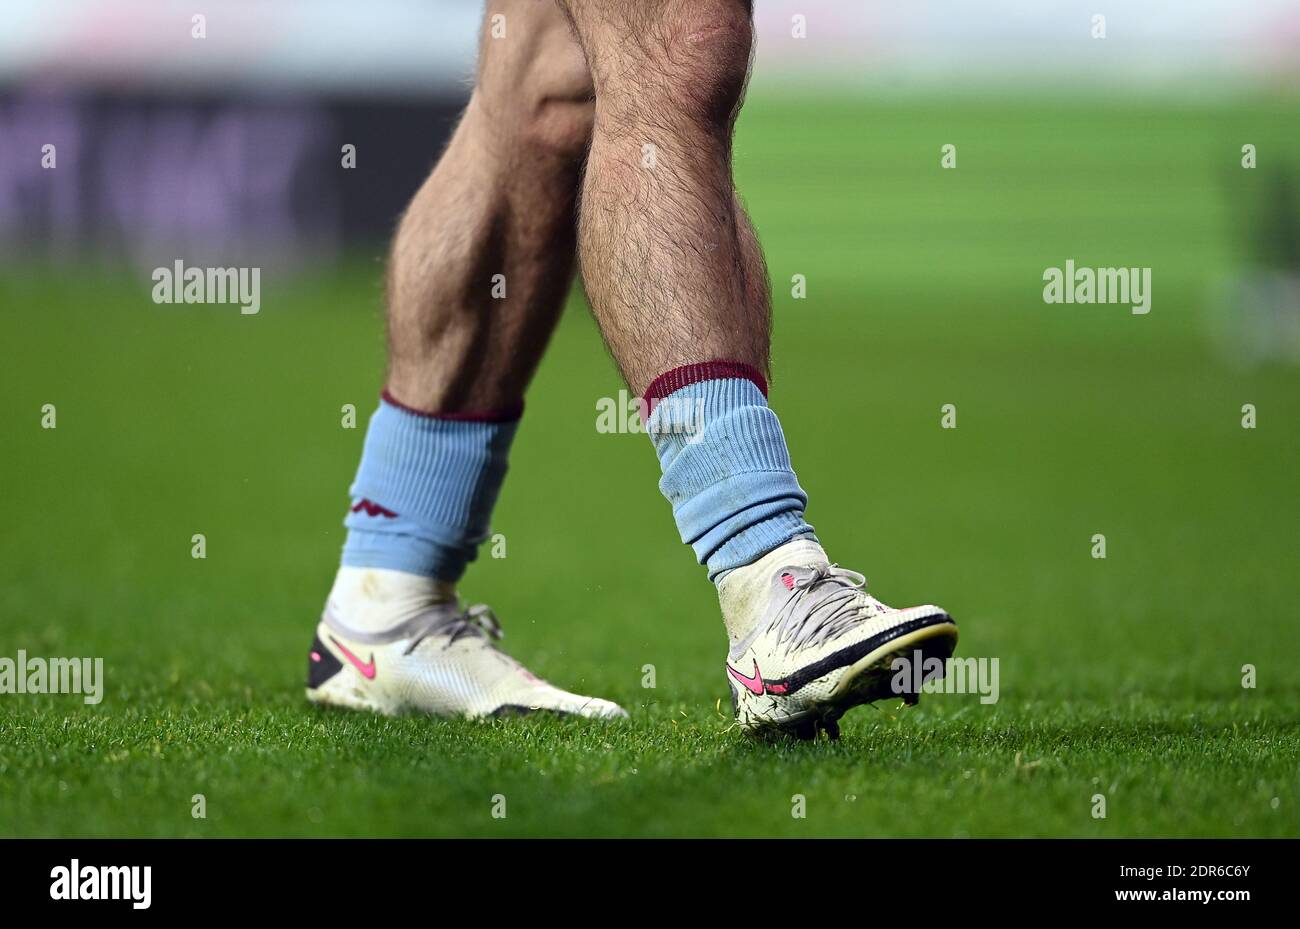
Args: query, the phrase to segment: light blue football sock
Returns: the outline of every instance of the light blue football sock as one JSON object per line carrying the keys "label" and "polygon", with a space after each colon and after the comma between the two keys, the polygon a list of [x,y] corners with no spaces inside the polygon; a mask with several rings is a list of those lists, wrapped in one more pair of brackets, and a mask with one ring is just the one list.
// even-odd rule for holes
{"label": "light blue football sock", "polygon": [[808,498],[797,482],[778,418],[767,406],[765,380],[753,367],[725,362],[712,362],[675,369],[656,379],[646,391],[645,401],[650,411],[646,425],[663,469],[659,489],[672,505],[681,538],[693,548],[699,562],[707,567],[710,580],[716,581],[727,571],[747,564],[795,538],[817,539],[803,516]]}
{"label": "light blue football sock", "polygon": [[345,566],[394,569],[450,581],[459,580],[489,534],[489,519],[506,472],[508,452],[518,425],[519,409],[497,418],[431,416],[403,407],[386,392],[379,407],[370,420],[358,473],[350,491],[353,506],[343,524],[349,529],[341,560]]}

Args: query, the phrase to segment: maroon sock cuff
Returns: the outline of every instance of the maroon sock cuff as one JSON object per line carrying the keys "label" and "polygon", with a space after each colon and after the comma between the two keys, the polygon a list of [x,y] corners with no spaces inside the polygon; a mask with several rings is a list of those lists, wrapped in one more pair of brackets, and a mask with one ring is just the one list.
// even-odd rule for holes
{"label": "maroon sock cuff", "polygon": [[524,405],[522,400],[516,404],[501,410],[481,412],[477,411],[465,411],[433,413],[411,407],[396,398],[386,387],[381,394],[382,401],[409,413],[423,418],[450,421],[495,423],[517,422],[522,416]]}
{"label": "maroon sock cuff", "polygon": [[661,400],[679,389],[707,380],[724,379],[741,379],[751,381],[766,397],[768,393],[767,383],[761,372],[748,364],[716,360],[702,363],[690,364],[675,368],[654,379],[644,393],[643,404],[652,408]]}

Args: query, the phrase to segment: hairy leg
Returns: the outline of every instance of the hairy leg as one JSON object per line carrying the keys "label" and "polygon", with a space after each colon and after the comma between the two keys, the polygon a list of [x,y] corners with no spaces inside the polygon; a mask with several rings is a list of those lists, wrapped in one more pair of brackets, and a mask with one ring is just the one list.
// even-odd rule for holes
{"label": "hairy leg", "polygon": [[[583,55],[560,11],[536,0],[494,0],[483,29],[476,87],[447,149],[403,216],[392,250],[388,273],[389,393],[403,404],[430,413],[501,411],[517,408],[554,328],[573,277],[576,220],[574,211],[583,158],[589,143],[593,123],[592,82]],[[490,16],[504,14],[505,35],[494,38]]]}
{"label": "hairy leg", "polygon": [[720,359],[746,364],[767,374],[770,333],[770,295],[761,250],[734,189],[731,171],[731,140],[749,69],[752,40],[750,0],[559,0],[579,38],[595,83],[595,129],[582,191],[580,253],[584,282],[602,332],[631,389],[639,395],[656,376],[683,365]]}
{"label": "hairy leg", "polygon": [[[349,529],[340,566],[308,654],[307,697],[314,703],[373,712],[488,717],[537,709],[581,716],[626,716],[616,704],[556,688],[504,658],[494,643],[501,631],[489,612],[463,609],[455,587],[489,535],[491,514],[504,477],[523,394],[551,333],[573,274],[577,186],[593,120],[592,88],[584,59],[560,11],[540,0],[493,0],[483,38],[477,86],[449,147],[403,218],[391,257],[388,300],[390,360],[387,392],[371,418],[344,525]],[[499,38],[492,28],[497,14],[505,14],[505,32]]]}
{"label": "hairy leg", "polygon": [[797,481],[777,416],[766,401],[772,304],[761,250],[734,189],[731,166],[732,134],[748,78],[753,40],[751,0],[559,0],[578,38],[593,77],[596,97],[595,128],[581,195],[578,249],[587,291],[605,339],[631,389],[645,401],[646,427],[663,470],[659,488],[672,505],[679,533],[715,581],[794,540],[816,540],[804,517],[807,498]]}
{"label": "hairy leg", "polygon": [[459,579],[489,531],[491,513],[507,469],[508,453],[519,421],[523,394],[544,350],[573,277],[577,188],[594,118],[591,81],[585,60],[561,12],[540,0],[494,0],[484,27],[476,88],[447,149],[405,214],[393,246],[388,279],[389,372],[384,400],[371,418],[345,524],[349,530],[340,578],[356,577],[349,569],[384,569],[451,584]]}

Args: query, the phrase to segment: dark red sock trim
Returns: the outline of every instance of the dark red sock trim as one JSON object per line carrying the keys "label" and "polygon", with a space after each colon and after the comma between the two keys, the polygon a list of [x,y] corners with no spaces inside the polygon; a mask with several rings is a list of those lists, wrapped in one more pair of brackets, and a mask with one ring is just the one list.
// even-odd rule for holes
{"label": "dark red sock trim", "polygon": [[652,409],[661,400],[677,390],[703,381],[715,379],[742,379],[750,381],[766,396],[768,392],[767,382],[761,372],[748,364],[716,360],[707,362],[685,365],[671,370],[655,378],[645,391],[643,403]]}
{"label": "dark red sock trim", "polygon": [[495,423],[504,423],[518,421],[522,416],[524,406],[522,401],[515,405],[500,411],[480,412],[463,412],[433,413],[413,408],[398,400],[386,387],[380,395],[383,401],[404,411],[423,418],[448,421]]}

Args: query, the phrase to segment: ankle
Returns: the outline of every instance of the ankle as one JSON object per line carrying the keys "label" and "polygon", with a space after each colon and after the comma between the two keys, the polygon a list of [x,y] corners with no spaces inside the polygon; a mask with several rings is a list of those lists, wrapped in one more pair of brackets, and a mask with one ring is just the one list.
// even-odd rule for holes
{"label": "ankle", "polygon": [[772,576],[782,567],[828,564],[829,560],[821,546],[815,539],[799,538],[785,543],[746,565],[727,571],[716,579],[721,608],[730,643],[734,644],[747,636],[764,616],[772,590]]}
{"label": "ankle", "polygon": [[326,613],[351,628],[366,632],[382,631],[399,625],[439,605],[458,602],[455,582],[402,571],[379,568],[355,567],[345,565],[340,567],[327,601]]}

